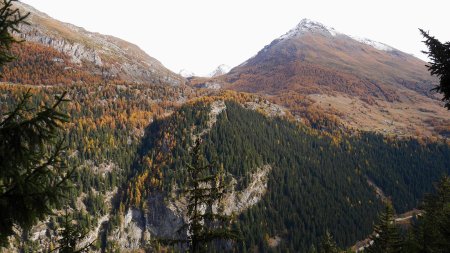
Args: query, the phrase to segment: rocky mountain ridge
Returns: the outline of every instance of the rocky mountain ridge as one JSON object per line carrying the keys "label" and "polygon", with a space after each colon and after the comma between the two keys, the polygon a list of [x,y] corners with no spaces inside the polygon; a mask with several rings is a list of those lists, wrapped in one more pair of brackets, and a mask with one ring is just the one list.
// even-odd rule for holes
{"label": "rocky mountain ridge", "polygon": [[158,61],[148,55],[137,46],[123,40],[115,37],[87,31],[84,29],[71,24],[60,22],[24,3],[18,1],[17,6],[24,13],[31,13],[28,19],[29,25],[23,25],[20,27],[21,33],[16,35],[26,41],[35,42],[45,46],[51,47],[69,56],[74,64],[89,64],[94,72],[101,72],[102,74],[119,78],[125,81],[147,83],[166,83],[172,85],[180,85],[186,82],[184,78],[172,72],[166,68]]}

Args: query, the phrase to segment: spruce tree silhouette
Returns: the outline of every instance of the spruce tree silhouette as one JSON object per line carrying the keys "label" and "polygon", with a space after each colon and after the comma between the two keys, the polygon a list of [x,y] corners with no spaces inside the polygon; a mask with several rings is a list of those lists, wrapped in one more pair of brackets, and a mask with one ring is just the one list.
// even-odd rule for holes
{"label": "spruce tree silhouette", "polygon": [[440,84],[433,89],[444,95],[442,99],[445,103],[445,107],[450,111],[450,42],[442,43],[437,39],[428,33],[421,29],[419,29],[425,39],[424,43],[428,46],[429,51],[423,51],[423,53],[428,54],[430,60],[429,65],[426,65],[431,74],[437,76],[440,80]]}
{"label": "spruce tree silhouette", "polygon": [[[30,90],[22,96],[12,111],[0,116],[0,246],[8,246],[8,237],[15,234],[14,228],[19,227],[24,230],[28,229],[38,221],[44,219],[46,215],[52,214],[52,209],[60,203],[65,193],[67,180],[71,174],[67,169],[62,158],[65,147],[60,137],[63,124],[68,121],[68,116],[60,111],[62,103],[66,101],[64,93],[56,98],[55,103],[37,107],[30,106],[32,97]],[[17,9],[13,7],[14,0],[1,0],[0,5],[0,69],[5,64],[14,60],[14,56],[9,51],[11,44],[21,42],[13,36],[12,32],[19,32],[19,25],[26,24],[26,19],[29,14],[23,14]]]}

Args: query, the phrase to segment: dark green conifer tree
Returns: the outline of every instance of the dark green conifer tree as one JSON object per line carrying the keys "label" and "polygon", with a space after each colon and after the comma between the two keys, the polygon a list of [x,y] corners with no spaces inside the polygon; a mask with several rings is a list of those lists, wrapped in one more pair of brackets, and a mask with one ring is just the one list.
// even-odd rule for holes
{"label": "dark green conifer tree", "polygon": [[336,242],[335,242],[333,237],[329,231],[327,230],[321,241],[319,249],[319,253],[336,253],[340,252],[340,250],[337,246]]}
{"label": "dark green conifer tree", "polygon": [[184,191],[187,201],[187,224],[181,227],[179,231],[187,231],[187,239],[167,239],[165,238],[152,242],[154,248],[159,244],[172,245],[187,244],[188,251],[192,253],[203,252],[226,251],[231,246],[227,242],[239,240],[238,232],[231,228],[232,216],[225,214],[223,210],[224,207],[222,201],[226,193],[225,173],[222,167],[218,167],[213,163],[208,163],[204,158],[200,139],[198,139],[195,144],[191,153],[191,163],[187,164],[187,186]]}
{"label": "dark green conifer tree", "polygon": [[388,203],[385,208],[384,212],[380,214],[379,219],[379,223],[374,226],[374,234],[370,238],[374,243],[365,250],[369,253],[391,253],[402,252],[403,242],[398,228],[395,221],[394,210],[392,204]]}
{"label": "dark green conifer tree", "polygon": [[88,252],[90,248],[94,242],[87,243],[86,245],[82,246],[78,245],[86,238],[87,234],[81,227],[74,224],[73,219],[72,220],[66,208],[61,235],[61,237],[58,241],[60,246],[56,248],[52,251],[57,251],[60,253],[79,253]]}
{"label": "dark green conifer tree", "polygon": [[[68,121],[68,116],[60,111],[61,104],[65,101],[64,94],[57,97],[53,105],[46,105],[39,108],[30,107],[31,93],[27,92],[17,104],[14,110],[1,116],[0,121],[0,246],[7,246],[7,237],[14,234],[13,227],[18,226],[25,230],[29,228],[39,220],[50,214],[53,207],[60,202],[64,186],[70,174],[66,169],[61,156],[64,150],[63,142],[58,138],[63,124]],[[0,5],[0,67],[14,59],[9,50],[13,43],[20,42],[11,34],[18,31],[19,25],[24,24],[28,14],[23,14],[17,9],[13,7],[14,0],[1,0]]]}
{"label": "dark green conifer tree", "polygon": [[187,164],[189,178],[188,183],[187,195],[188,201],[188,240],[190,252],[203,252],[208,251],[208,247],[211,247],[210,243],[217,240],[238,240],[236,232],[230,229],[231,217],[224,214],[223,209],[222,200],[226,192],[226,188],[223,168],[205,162],[202,153],[200,140],[197,141],[193,149],[192,160],[192,164]]}
{"label": "dark green conifer tree", "polygon": [[61,201],[71,171],[68,171],[62,158],[65,148],[63,141],[58,138],[63,123],[67,122],[68,117],[59,111],[59,107],[64,100],[63,95],[57,98],[53,105],[37,109],[29,107],[30,94],[26,93],[13,111],[5,115],[5,119],[0,122],[0,244],[5,245],[7,237],[13,234],[13,227],[17,225],[26,230],[47,215],[52,213],[51,209]]}
{"label": "dark green conifer tree", "polygon": [[313,245],[312,244],[308,252],[309,253],[318,253],[316,247]]}
{"label": "dark green conifer tree", "polygon": [[437,76],[440,80],[439,84],[436,88],[432,89],[443,94],[443,99],[442,99],[445,103],[445,107],[450,111],[450,42],[442,43],[434,37],[429,35],[429,33],[421,29],[419,29],[425,39],[424,43],[428,46],[429,51],[424,51],[430,58],[431,62],[427,66],[431,74]]}
{"label": "dark green conifer tree", "polygon": [[444,176],[439,182],[436,187],[436,193],[427,195],[421,207],[423,214],[419,218],[414,230],[414,239],[409,241],[409,244],[413,244],[416,248],[416,252],[433,252],[440,253],[449,252],[450,246],[450,176]]}
{"label": "dark green conifer tree", "polygon": [[[20,41],[15,38],[12,34],[14,32],[20,32],[18,29],[20,24],[27,24],[25,20],[29,15],[29,13],[25,14],[21,13],[18,9],[13,7],[13,2],[16,2],[18,0],[2,0],[0,3],[0,70],[3,65],[14,60],[15,58],[10,51],[11,45]],[[1,77],[1,70],[0,75]]]}

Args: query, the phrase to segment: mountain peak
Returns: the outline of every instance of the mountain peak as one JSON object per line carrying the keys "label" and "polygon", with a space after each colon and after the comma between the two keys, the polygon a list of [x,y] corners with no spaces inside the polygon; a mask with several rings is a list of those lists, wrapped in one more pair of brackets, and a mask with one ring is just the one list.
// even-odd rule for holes
{"label": "mountain peak", "polygon": [[231,70],[231,67],[225,64],[222,64],[220,65],[212,72],[207,76],[212,77],[214,77],[226,74],[227,73]]}
{"label": "mountain peak", "polygon": [[326,26],[319,22],[305,18],[300,21],[300,22],[297,26],[284,35],[279,38],[282,39],[286,39],[290,38],[307,33],[321,33],[327,35],[335,36],[340,33],[333,28],[331,27]]}
{"label": "mountain peak", "polygon": [[378,50],[383,51],[389,52],[398,50],[386,44],[366,38],[351,35],[347,35],[337,31],[332,27],[327,26],[319,22],[305,18],[300,21],[300,23],[296,27],[292,29],[284,35],[279,38],[279,40],[283,40],[293,38],[304,34],[309,33],[321,34],[327,36],[346,35],[352,39],[364,44],[368,45]]}
{"label": "mountain peak", "polygon": [[196,76],[197,75],[193,72],[186,69],[181,69],[178,74],[185,78],[188,78]]}

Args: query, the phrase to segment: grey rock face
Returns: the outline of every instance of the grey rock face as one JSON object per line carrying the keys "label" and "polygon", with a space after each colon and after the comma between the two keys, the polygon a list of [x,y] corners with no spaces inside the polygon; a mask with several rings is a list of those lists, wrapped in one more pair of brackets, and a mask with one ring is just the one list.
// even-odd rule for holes
{"label": "grey rock face", "polygon": [[[153,238],[182,239],[186,237],[188,231],[181,229],[187,222],[187,204],[185,196],[177,196],[174,189],[170,198],[161,193],[155,194],[148,198],[145,211],[134,208],[130,208],[125,215],[124,221],[120,228],[115,231],[109,239],[118,242],[122,250],[129,250],[138,249],[142,246],[142,242],[146,242]],[[251,181],[247,187],[241,191],[235,191],[236,180],[233,180],[232,186],[233,190],[225,196],[223,203],[225,213],[229,215],[241,213],[259,202],[266,192],[268,180],[268,175],[272,168],[270,165],[264,165],[251,175]]]}
{"label": "grey rock face", "polygon": [[108,240],[117,241],[121,249],[128,250],[138,249],[143,246],[143,242],[147,242],[153,238],[151,237],[162,238],[173,238],[177,236],[179,228],[185,223],[181,215],[170,209],[165,202],[162,194],[153,194],[148,200],[148,208],[144,210],[140,210],[135,208],[129,208],[125,216],[123,223],[113,234]]}
{"label": "grey rock face", "polygon": [[98,52],[91,48],[86,47],[86,46],[76,42],[72,43],[61,37],[52,36],[47,34],[45,30],[37,25],[32,24],[30,25],[21,25],[19,29],[21,33],[15,35],[26,41],[34,42],[42,44],[53,48],[60,52],[70,56],[73,63],[80,64],[84,61],[90,62],[98,66],[103,66],[102,60]]}

